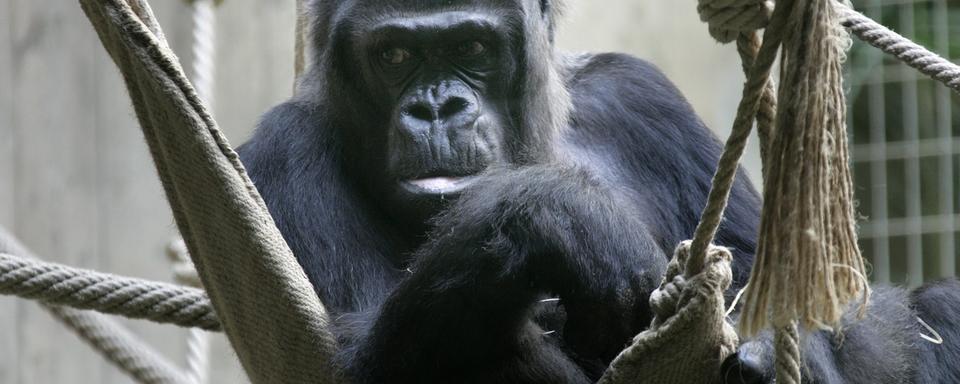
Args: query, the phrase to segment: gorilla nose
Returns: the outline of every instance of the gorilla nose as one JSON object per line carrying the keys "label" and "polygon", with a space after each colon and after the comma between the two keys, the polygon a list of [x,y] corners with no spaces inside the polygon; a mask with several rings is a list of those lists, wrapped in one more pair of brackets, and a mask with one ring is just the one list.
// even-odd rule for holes
{"label": "gorilla nose", "polygon": [[412,100],[402,110],[407,124],[429,127],[435,123],[445,128],[454,128],[472,125],[479,116],[479,108],[476,103],[464,97],[452,95],[447,97]]}

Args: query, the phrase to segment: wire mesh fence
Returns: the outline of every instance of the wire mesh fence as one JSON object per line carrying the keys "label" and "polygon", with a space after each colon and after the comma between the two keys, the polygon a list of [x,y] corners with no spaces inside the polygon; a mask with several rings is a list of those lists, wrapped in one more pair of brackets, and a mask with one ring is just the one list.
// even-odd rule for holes
{"label": "wire mesh fence", "polygon": [[[871,278],[880,283],[897,283],[913,286],[941,277],[955,276],[957,272],[957,244],[960,239],[960,118],[960,98],[945,87],[886,57],[878,51],[857,42],[850,56],[848,81],[854,168],[859,211],[864,215],[860,228],[861,246],[872,267]],[[945,57],[955,60],[960,58],[960,0],[859,0],[855,5],[866,14]]]}

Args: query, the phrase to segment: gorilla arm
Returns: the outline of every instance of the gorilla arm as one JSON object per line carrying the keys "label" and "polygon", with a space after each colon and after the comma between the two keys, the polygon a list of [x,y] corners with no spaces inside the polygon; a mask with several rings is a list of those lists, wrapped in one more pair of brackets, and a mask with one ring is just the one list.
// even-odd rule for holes
{"label": "gorilla arm", "polygon": [[360,382],[460,382],[466,378],[477,382],[498,381],[521,382],[589,382],[578,366],[568,359],[530,320],[531,307],[542,294],[558,294],[568,316],[562,333],[564,342],[580,360],[598,360],[603,368],[635,334],[649,323],[647,295],[659,282],[668,260],[648,234],[637,210],[585,171],[561,165],[538,165],[521,168],[490,171],[434,222],[436,231],[418,252],[410,275],[389,297],[366,335],[351,349],[349,370]]}
{"label": "gorilla arm", "polygon": [[253,138],[237,150],[252,180],[259,190],[275,221],[324,304],[334,315],[376,308],[400,278],[399,261],[401,250],[407,247],[385,220],[359,192],[355,182],[346,176],[343,142],[319,105],[303,102],[288,102],[275,107],[263,117]]}

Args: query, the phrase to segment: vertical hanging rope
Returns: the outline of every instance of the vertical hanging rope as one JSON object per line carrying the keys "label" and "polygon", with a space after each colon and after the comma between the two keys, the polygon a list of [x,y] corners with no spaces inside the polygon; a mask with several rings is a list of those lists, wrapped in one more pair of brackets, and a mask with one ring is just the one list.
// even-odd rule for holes
{"label": "vertical hanging rope", "polygon": [[[697,273],[702,266],[702,257],[716,233],[754,117],[760,131],[765,187],[760,239],[756,260],[746,294],[745,307],[739,322],[742,334],[748,337],[771,324],[775,329],[777,372],[777,383],[801,383],[798,322],[805,327],[831,328],[839,321],[847,302],[868,290],[863,274],[863,264],[856,241],[851,179],[845,122],[846,106],[842,88],[841,68],[850,40],[839,26],[840,17],[832,0],[778,0],[759,50],[755,36],[744,30],[758,25],[766,2],[743,0],[701,0],[698,7],[702,19],[710,24],[711,35],[722,42],[731,41],[738,32],[738,47],[748,79],[732,132],[720,161],[707,204],[695,233],[687,273]],[[775,53],[782,41],[783,48],[780,99],[783,104],[778,112],[768,77]]]}
{"label": "vertical hanging rope", "polygon": [[[206,384],[209,380],[209,362],[210,350],[209,335],[206,331],[196,328],[188,328],[185,377],[193,384]],[[174,280],[180,284],[202,289],[202,284],[188,253],[186,245],[182,239],[178,238],[167,245],[167,255],[172,263]]]}
{"label": "vertical hanging rope", "polygon": [[776,378],[776,383],[781,384],[802,384],[802,376],[801,371],[802,363],[801,358],[799,334],[797,322],[791,321],[790,323],[775,330],[774,342],[776,354],[775,360]]}
{"label": "vertical hanging rope", "polygon": [[742,332],[752,335],[770,324],[767,313],[772,309],[775,316],[771,325],[781,328],[797,317],[803,327],[830,328],[840,319],[846,303],[868,289],[862,277],[863,265],[856,239],[845,117],[846,106],[842,88],[842,63],[849,39],[839,25],[838,15],[831,0],[796,0],[790,11],[783,42],[783,74],[776,134],[770,150],[768,178],[765,182],[763,215],[756,263],[753,269],[740,324]]}
{"label": "vertical hanging rope", "polygon": [[215,66],[216,46],[216,15],[214,11],[215,5],[214,0],[192,0],[191,4],[192,10],[193,31],[192,36],[193,40],[192,49],[193,56],[191,81],[198,96],[202,100],[213,109],[214,103]]}
{"label": "vertical hanging rope", "polygon": [[[790,7],[784,30],[780,102],[774,139],[768,151],[760,241],[739,324],[742,335],[750,336],[771,325],[776,329],[777,383],[800,383],[800,355],[796,320],[805,328],[833,329],[840,319],[848,302],[869,290],[863,276],[863,264],[857,244],[845,121],[846,103],[842,88],[842,64],[850,40],[839,24],[839,15],[832,0],[796,0]],[[777,7],[789,8],[782,1]]]}
{"label": "vertical hanging rope", "polygon": [[[710,23],[711,34],[720,41],[727,41],[725,31],[734,30],[742,33],[738,46],[743,55],[751,58],[750,63],[744,62],[744,70],[748,72],[746,82],[731,133],[726,143],[714,176],[706,205],[694,234],[690,251],[691,257],[687,260],[686,271],[688,276],[698,273],[702,270],[708,247],[712,242],[723,218],[728,199],[734,183],[740,160],[743,154],[756,117],[761,112],[761,126],[764,133],[763,138],[772,130],[772,117],[775,112],[775,105],[769,104],[761,108],[761,103],[775,103],[769,78],[771,69],[775,60],[781,37],[783,21],[786,15],[779,6],[770,13],[769,2],[753,0],[754,6],[730,0],[719,0],[716,4],[708,0],[702,0],[698,7],[702,19]],[[762,6],[769,20],[769,26],[765,32],[763,40],[754,54],[754,48],[758,43],[757,38],[748,36],[755,31],[741,29],[741,26],[753,26],[758,24],[753,23],[730,25],[722,24],[727,20],[739,20],[754,17],[756,8]],[[722,6],[727,4],[740,5],[740,10],[745,10],[750,17],[730,17],[730,12],[722,10]]]}
{"label": "vertical hanging rope", "polygon": [[[764,159],[768,158],[769,148],[775,127],[776,111],[777,102],[776,97],[776,87],[772,79],[768,79],[765,87],[762,93],[760,102],[756,116],[756,122],[758,134],[762,168],[762,175],[766,175],[766,167]],[[750,76],[751,70],[754,65],[760,50],[761,44],[761,39],[758,32],[751,32],[747,34],[741,34],[737,41],[738,54],[740,55],[743,71],[745,76]]]}
{"label": "vertical hanging rope", "polygon": [[[219,4],[212,0],[192,0],[193,31],[192,35],[193,41],[192,49],[193,57],[192,67],[193,75],[191,79],[198,97],[214,111],[215,101],[216,25],[215,7]],[[209,334],[202,329],[192,328],[188,330],[185,374],[190,381],[195,384],[206,384],[208,380],[209,366]],[[199,279],[186,251],[186,246],[180,238],[176,247],[169,250],[174,261],[180,264],[175,274],[175,279],[179,284],[189,285],[200,288]],[[184,272],[192,269],[192,274]]]}

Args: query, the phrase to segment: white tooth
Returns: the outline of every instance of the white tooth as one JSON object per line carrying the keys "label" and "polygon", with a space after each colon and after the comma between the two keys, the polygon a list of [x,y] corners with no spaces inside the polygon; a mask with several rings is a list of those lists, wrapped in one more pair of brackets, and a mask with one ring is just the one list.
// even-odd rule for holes
{"label": "white tooth", "polygon": [[437,177],[433,178],[429,178],[409,181],[410,183],[420,188],[428,190],[437,191],[449,190],[455,187],[458,180],[457,178],[443,177]]}

